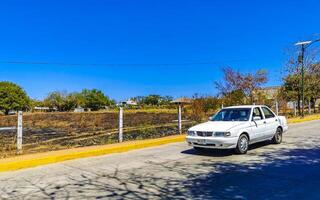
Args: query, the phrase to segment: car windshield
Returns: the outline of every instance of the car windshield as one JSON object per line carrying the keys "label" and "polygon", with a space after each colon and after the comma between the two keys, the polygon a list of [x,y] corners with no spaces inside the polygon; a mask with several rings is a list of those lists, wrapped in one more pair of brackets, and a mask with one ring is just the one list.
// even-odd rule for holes
{"label": "car windshield", "polygon": [[227,109],[223,109],[217,113],[217,114],[212,117],[210,121],[248,121],[250,116],[250,108],[225,108]]}

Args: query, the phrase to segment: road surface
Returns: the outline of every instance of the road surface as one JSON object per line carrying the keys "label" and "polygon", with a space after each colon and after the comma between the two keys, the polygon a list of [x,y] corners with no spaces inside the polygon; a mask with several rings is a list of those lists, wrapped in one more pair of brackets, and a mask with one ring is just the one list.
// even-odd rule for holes
{"label": "road surface", "polygon": [[284,137],[284,141],[281,145],[259,144],[253,146],[247,155],[234,155],[229,151],[215,151],[199,154],[183,143],[178,143],[117,154],[75,160],[44,166],[12,172],[0,173],[0,199],[136,199],[277,199],[320,199],[320,120],[298,124],[290,125],[290,130]]}

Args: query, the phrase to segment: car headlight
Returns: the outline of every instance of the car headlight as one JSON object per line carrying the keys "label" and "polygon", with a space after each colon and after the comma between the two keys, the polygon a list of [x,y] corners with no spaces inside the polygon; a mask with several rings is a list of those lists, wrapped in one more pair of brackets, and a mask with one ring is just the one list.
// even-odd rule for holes
{"label": "car headlight", "polygon": [[190,136],[195,136],[196,135],[195,131],[189,131],[186,133]]}
{"label": "car headlight", "polygon": [[229,132],[216,132],[215,131],[214,136],[219,137],[227,137],[231,136],[231,133]]}

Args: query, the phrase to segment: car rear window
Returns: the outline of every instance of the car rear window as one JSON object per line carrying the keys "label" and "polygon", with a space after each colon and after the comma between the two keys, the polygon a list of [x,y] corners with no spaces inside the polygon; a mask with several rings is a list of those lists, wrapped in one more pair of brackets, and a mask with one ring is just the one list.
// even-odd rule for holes
{"label": "car rear window", "polygon": [[266,108],[267,107],[262,107],[263,112],[265,116],[265,118],[271,118],[275,117],[275,116],[270,109]]}

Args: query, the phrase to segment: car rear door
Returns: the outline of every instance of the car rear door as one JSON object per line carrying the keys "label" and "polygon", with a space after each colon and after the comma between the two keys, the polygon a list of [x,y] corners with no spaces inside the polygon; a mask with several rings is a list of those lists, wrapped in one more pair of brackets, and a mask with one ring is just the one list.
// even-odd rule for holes
{"label": "car rear door", "polygon": [[[262,111],[259,107],[254,107],[251,121],[251,131],[250,138],[251,142],[253,142],[260,141],[263,137],[265,133],[266,129],[265,129],[266,127],[265,120],[263,116]],[[260,117],[260,120],[253,120],[253,117]]]}
{"label": "car rear door", "polygon": [[269,138],[273,137],[279,124],[278,119],[274,113],[268,108],[266,107],[261,107],[262,110],[265,118],[266,124],[266,131],[264,136],[265,138]]}

